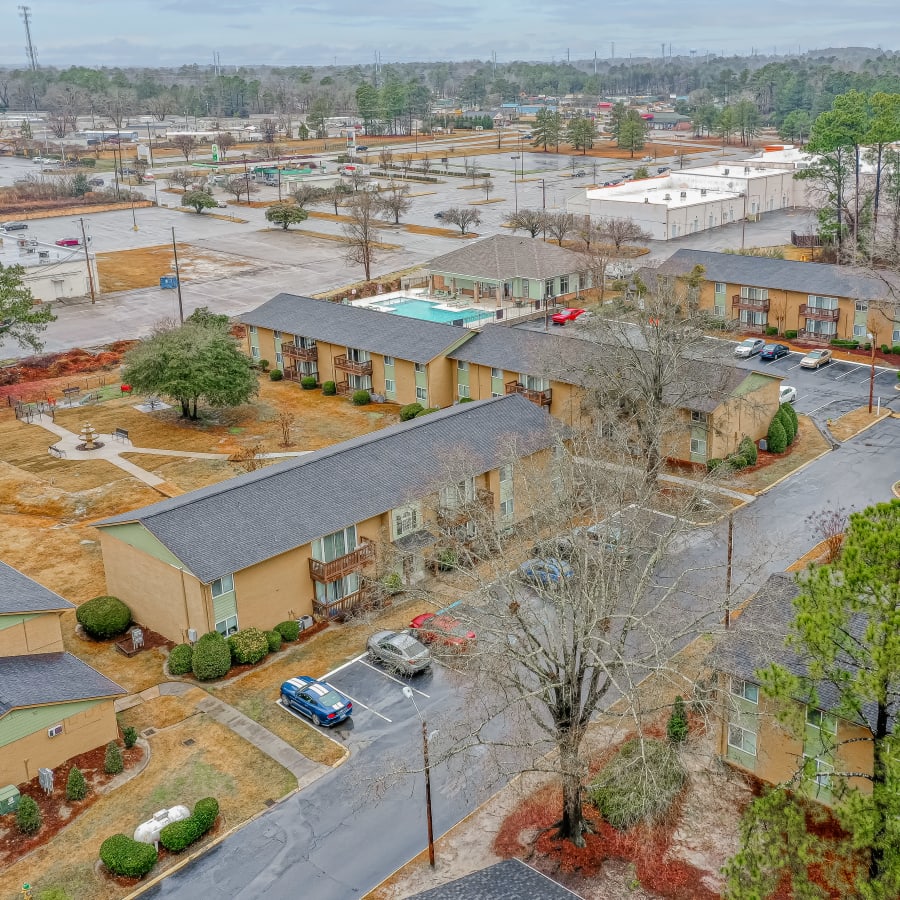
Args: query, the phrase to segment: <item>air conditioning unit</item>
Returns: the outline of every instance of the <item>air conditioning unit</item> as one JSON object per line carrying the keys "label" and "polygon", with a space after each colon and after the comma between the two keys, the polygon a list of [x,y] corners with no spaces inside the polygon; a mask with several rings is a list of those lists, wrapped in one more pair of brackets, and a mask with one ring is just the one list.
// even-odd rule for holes
{"label": "air conditioning unit", "polygon": [[744,167],[744,173],[745,175],[750,173],[750,168],[748,167]]}
{"label": "air conditioning unit", "polygon": [[57,724],[48,729],[48,737],[53,738],[63,733],[63,724]]}
{"label": "air conditioning unit", "polygon": [[724,175],[728,176],[730,174],[730,170],[729,168],[725,168],[724,171]]}
{"label": "air conditioning unit", "polygon": [[667,194],[664,195],[663,199],[666,201],[670,201],[671,199],[671,195],[667,193]]}
{"label": "air conditioning unit", "polygon": [[707,194],[707,189],[701,189],[700,194],[702,196],[706,196]]}
{"label": "air conditioning unit", "polygon": [[192,644],[196,642],[198,638],[197,631],[196,629],[190,628],[187,633],[188,642]]}
{"label": "air conditioning unit", "polygon": [[680,194],[680,198],[682,199],[686,199],[687,195],[686,191],[681,191]]}
{"label": "air conditioning unit", "polygon": [[645,203],[649,203],[650,202],[648,197],[645,197],[643,202]]}

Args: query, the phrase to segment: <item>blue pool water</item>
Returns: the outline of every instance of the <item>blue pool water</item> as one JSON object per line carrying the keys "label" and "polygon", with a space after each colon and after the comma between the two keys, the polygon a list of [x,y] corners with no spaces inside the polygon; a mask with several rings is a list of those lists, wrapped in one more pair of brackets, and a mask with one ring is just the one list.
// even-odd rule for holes
{"label": "blue pool water", "polygon": [[480,320],[493,318],[492,313],[472,308],[467,308],[451,310],[439,309],[437,303],[430,301],[412,298],[388,301],[396,314],[434,322],[451,323],[461,320],[467,323],[472,323]]}

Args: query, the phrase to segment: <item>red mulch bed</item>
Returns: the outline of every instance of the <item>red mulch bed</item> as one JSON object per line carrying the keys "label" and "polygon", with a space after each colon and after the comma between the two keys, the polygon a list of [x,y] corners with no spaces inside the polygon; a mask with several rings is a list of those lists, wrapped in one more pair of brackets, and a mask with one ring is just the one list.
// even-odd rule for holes
{"label": "red mulch bed", "polygon": [[[90,379],[82,384],[79,377],[100,371],[109,371],[121,364],[124,353],[138,342],[135,341],[118,341],[96,354],[78,347],[65,352],[24,358],[16,364],[0,368],[0,397],[12,396],[26,401],[45,400],[49,397],[58,397],[63,387],[77,386],[87,390],[100,386],[105,379]],[[73,382],[55,383],[51,380],[69,376]],[[27,383],[28,389],[21,387]]]}
{"label": "red mulch bed", "polygon": [[139,623],[132,623],[128,631],[118,637],[107,640],[96,640],[80,630],[77,633],[79,638],[89,643],[102,644],[114,644],[128,637],[130,629],[136,627],[141,629],[143,633],[144,647],[138,652],[159,648],[166,648],[170,649],[174,647],[174,643],[168,639],[154,631]]}
{"label": "red mulch bed", "polygon": [[[104,773],[105,745],[66,761],[54,770],[54,791],[48,798],[41,788],[37,777],[18,787],[23,797],[29,795],[38,803],[42,818],[42,826],[38,833],[30,837],[20,834],[16,827],[14,815],[5,816],[0,822],[0,868],[10,865],[31,851],[47,842],[99,798],[98,789],[116,777]],[[69,770],[76,765],[82,772],[89,786],[88,793],[84,801],[66,802],[65,793]],[[126,771],[138,764],[144,755],[142,749],[137,746],[122,750]]]}

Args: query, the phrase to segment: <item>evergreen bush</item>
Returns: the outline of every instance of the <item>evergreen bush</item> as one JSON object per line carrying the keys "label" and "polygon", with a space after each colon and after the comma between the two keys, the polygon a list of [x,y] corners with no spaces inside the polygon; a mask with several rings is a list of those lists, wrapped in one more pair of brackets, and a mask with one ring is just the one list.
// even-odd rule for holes
{"label": "evergreen bush", "polygon": [[298,622],[294,620],[286,620],[276,625],[274,630],[277,631],[285,642],[293,642],[298,639],[300,631],[300,627]]}
{"label": "evergreen bush", "polygon": [[88,790],[88,786],[85,778],[80,769],[76,766],[72,766],[68,774],[66,786],[66,798],[67,802],[81,801],[86,797]]}
{"label": "evergreen bush", "polygon": [[779,409],[776,415],[780,422],[785,432],[786,439],[788,447],[792,444],[795,437],[795,429],[792,418],[789,413],[785,411],[783,406],[779,408]]}
{"label": "evergreen bush", "polygon": [[265,632],[268,644],[268,649],[271,654],[280,650],[282,643],[282,638],[278,631],[272,630]]}
{"label": "evergreen bush", "polygon": [[159,842],[167,851],[174,853],[179,853],[198,840],[203,833],[197,821],[192,815],[188,818],[168,824],[160,831]]}
{"label": "evergreen bush", "polygon": [[168,659],[168,669],[170,674],[174,676],[181,676],[191,672],[192,668],[193,648],[191,644],[186,643],[175,646],[170,653]]}
{"label": "evergreen bush", "polygon": [[133,748],[137,741],[138,733],[134,727],[130,726],[125,726],[123,729],[123,742],[126,749],[130,749]]}
{"label": "evergreen bush", "polygon": [[368,390],[362,389],[355,391],[352,395],[352,404],[359,406],[365,405],[371,402],[370,392]]}
{"label": "evergreen bush", "polygon": [[746,465],[752,466],[756,464],[758,457],[758,451],[755,442],[748,436],[744,436],[741,441],[738,448],[738,452],[743,456],[746,461]]}
{"label": "evergreen bush", "polygon": [[282,380],[284,376],[282,370],[278,369],[274,369],[269,372],[269,376],[271,381],[278,381]]}
{"label": "evergreen bush", "polygon": [[76,609],[76,619],[88,635],[99,640],[105,640],[122,634],[131,623],[131,612],[127,605],[117,598],[110,596],[99,596],[87,601]]}
{"label": "evergreen bush", "polygon": [[688,734],[689,726],[683,698],[677,695],[667,725],[667,738],[670,743],[675,744],[684,742]]}
{"label": "evergreen bush", "polygon": [[336,385],[334,381],[327,381],[323,383],[322,389],[323,395],[329,396],[333,396],[337,393],[336,389]]}
{"label": "evergreen bush", "polygon": [[265,632],[257,628],[252,627],[239,631],[227,639],[232,658],[237,664],[255,664],[262,660],[269,652],[268,639]]}
{"label": "evergreen bush", "polygon": [[29,836],[36,834],[40,830],[42,823],[42,818],[40,810],[35,800],[27,795],[22,796],[18,807],[16,811],[16,825],[19,832]]}
{"label": "evergreen bush", "polygon": [[783,426],[780,419],[777,415],[773,419],[769,427],[767,439],[767,447],[770,452],[777,454],[783,453],[787,446],[787,437]]}
{"label": "evergreen bush", "polygon": [[193,647],[192,666],[192,672],[197,679],[203,681],[220,678],[227,674],[231,666],[231,651],[224,637],[217,630],[201,636]]}
{"label": "evergreen bush", "polygon": [[99,853],[102,862],[112,874],[126,877],[141,878],[151,870],[157,861],[157,851],[153,845],[136,841],[124,834],[115,834],[104,841],[101,845]]}
{"label": "evergreen bush", "polygon": [[401,408],[399,416],[401,421],[407,421],[413,418],[424,409],[420,403],[416,402],[402,407]]}
{"label": "evergreen bush", "polygon": [[113,775],[120,774],[124,769],[124,762],[121,750],[115,741],[110,741],[106,748],[104,763],[104,770],[106,774]]}
{"label": "evergreen bush", "polygon": [[195,805],[193,811],[193,818],[197,821],[201,828],[203,833],[209,830],[215,822],[219,813],[219,805],[216,799],[211,797],[200,799]]}
{"label": "evergreen bush", "polygon": [[304,390],[310,390],[315,389],[317,384],[315,376],[309,375],[307,376],[303,376],[300,381],[301,387]]}

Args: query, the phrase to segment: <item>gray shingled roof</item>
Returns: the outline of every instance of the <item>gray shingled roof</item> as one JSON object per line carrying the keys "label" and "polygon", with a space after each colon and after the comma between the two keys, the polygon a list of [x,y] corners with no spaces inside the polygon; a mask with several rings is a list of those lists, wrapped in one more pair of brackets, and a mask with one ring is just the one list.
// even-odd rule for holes
{"label": "gray shingled roof", "polygon": [[570,900],[579,896],[543,874],[517,859],[509,859],[495,864],[455,880],[447,884],[413,895],[409,900]]}
{"label": "gray shingled roof", "polygon": [[54,611],[75,608],[73,604],[54,593],[22,573],[0,561],[0,614],[18,614]]}
{"label": "gray shingled roof", "polygon": [[305,544],[318,537],[381,514],[426,493],[446,478],[446,454],[464,455],[477,472],[489,471],[504,462],[512,438],[523,455],[551,445],[553,420],[536,405],[516,394],[504,397],[458,405],[241,476],[99,522],[100,527],[127,522],[140,522],[205,584]]}
{"label": "gray shingled roof", "polygon": [[52,653],[0,657],[0,717],[12,709],[57,703],[61,703],[126,694],[125,690],[70,653]]}
{"label": "gray shingled roof", "polygon": [[578,272],[584,267],[579,255],[565,249],[528,236],[495,235],[487,238],[469,243],[459,249],[431,260],[424,267],[428,271],[495,280],[504,280],[516,277],[533,278],[542,280]]}
{"label": "gray shingled roof", "polygon": [[866,300],[886,299],[892,296],[890,289],[882,280],[841,266],[729,254],[710,251],[682,249],[677,251],[657,268],[648,271],[660,274],[682,274],[690,272],[698,264],[705,268],[705,278],[710,281],[773,289],[795,291],[809,295],[832,296]]}
{"label": "gray shingled roof", "polygon": [[422,320],[366,308],[285,293],[280,293],[262,305],[240,316],[240,321],[246,324],[281,331],[289,341],[289,335],[299,335],[346,347],[351,347],[415,362],[426,363],[445,352],[450,346],[467,337],[469,331],[464,327]]}
{"label": "gray shingled roof", "polygon": [[[796,676],[805,678],[808,671],[808,659],[801,650],[785,647],[785,641],[796,613],[792,602],[800,590],[791,574],[778,573],[772,575],[746,606],[736,622],[735,627],[721,638],[709,658],[709,663],[720,671],[754,682],[758,681],[756,671],[773,663],[780,665]],[[825,710],[837,708],[841,695],[835,685],[827,681],[821,681],[816,686],[818,705]],[[861,638],[865,630],[865,622],[862,617],[857,617],[850,622],[851,634]],[[862,710],[871,728],[875,718],[875,706],[871,705]],[[893,708],[891,715],[892,720],[897,716],[898,710]]]}

